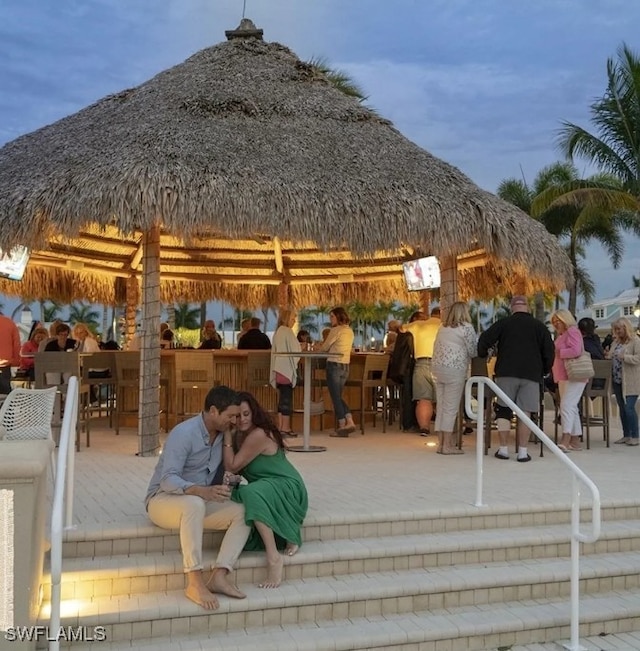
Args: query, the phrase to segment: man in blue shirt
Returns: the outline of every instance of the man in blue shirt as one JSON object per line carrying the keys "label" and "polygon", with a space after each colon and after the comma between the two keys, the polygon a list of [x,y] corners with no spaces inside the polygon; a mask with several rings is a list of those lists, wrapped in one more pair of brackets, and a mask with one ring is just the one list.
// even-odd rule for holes
{"label": "man in blue shirt", "polygon": [[[177,425],[169,434],[149,486],[145,502],[148,514],[153,523],[165,529],[179,529],[184,570],[187,577],[186,596],[206,609],[217,609],[219,604],[214,592],[241,599],[246,596],[229,579],[228,574],[232,571],[250,533],[250,528],[245,523],[243,505],[230,501],[231,488],[222,484],[224,470],[222,462],[223,432],[235,427],[240,403],[239,393],[223,385],[210,390],[206,397],[202,413]],[[211,530],[226,530],[211,577],[207,583],[203,576],[202,547],[204,529]]]}

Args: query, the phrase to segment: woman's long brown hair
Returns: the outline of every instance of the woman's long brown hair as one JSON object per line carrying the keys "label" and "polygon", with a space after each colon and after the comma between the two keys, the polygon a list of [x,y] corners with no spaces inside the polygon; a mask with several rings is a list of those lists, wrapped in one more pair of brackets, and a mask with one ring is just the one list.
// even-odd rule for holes
{"label": "woman's long brown hair", "polygon": [[252,414],[252,421],[254,426],[263,429],[267,435],[275,441],[280,449],[285,449],[284,441],[281,433],[270,416],[251,393],[247,392],[239,392],[240,402],[245,402],[248,404]]}

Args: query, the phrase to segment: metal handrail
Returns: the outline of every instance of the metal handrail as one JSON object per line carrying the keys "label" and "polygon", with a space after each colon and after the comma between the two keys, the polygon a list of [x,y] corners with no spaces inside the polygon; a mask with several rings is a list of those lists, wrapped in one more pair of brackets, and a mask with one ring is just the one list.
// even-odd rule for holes
{"label": "metal handrail", "polygon": [[[49,631],[54,632],[58,631],[60,627],[63,519],[64,515],[64,529],[72,527],[73,507],[73,488],[75,451],[74,442],[78,413],[78,377],[72,376],[68,381],[63,419],[61,427],[57,465],[55,480],[51,521],[51,551],[50,555],[51,575],[51,606]],[[50,636],[49,651],[59,651],[59,641],[55,633]]]}
{"label": "metal handrail", "polygon": [[[475,506],[483,506],[482,498],[485,419],[485,386],[489,387],[494,394],[506,405],[515,412],[517,416],[550,450],[572,473],[572,488],[573,496],[571,508],[571,638],[570,643],[563,646],[570,651],[581,651],[582,647],[579,642],[579,542],[595,542],[600,536],[601,523],[600,492],[596,485],[542,430],[528,415],[524,412],[487,376],[472,376],[467,381],[465,387],[465,410],[469,418],[477,421],[476,456],[476,499]],[[579,480],[590,490],[592,497],[591,533],[581,533],[580,528],[580,493]],[[473,399],[472,388],[477,383],[477,411],[473,410]]]}

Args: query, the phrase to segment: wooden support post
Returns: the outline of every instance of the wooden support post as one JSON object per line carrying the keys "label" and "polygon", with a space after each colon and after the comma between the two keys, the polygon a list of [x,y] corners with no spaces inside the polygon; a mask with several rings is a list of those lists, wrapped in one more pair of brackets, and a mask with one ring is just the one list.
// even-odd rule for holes
{"label": "wooden support post", "polygon": [[160,446],[159,438],[160,428],[160,341],[159,337],[161,309],[160,294],[160,226],[155,226],[143,234],[144,253],[143,258],[143,283],[142,290],[143,300],[142,339],[140,363],[140,385],[138,427],[139,456],[154,456],[158,454]]}

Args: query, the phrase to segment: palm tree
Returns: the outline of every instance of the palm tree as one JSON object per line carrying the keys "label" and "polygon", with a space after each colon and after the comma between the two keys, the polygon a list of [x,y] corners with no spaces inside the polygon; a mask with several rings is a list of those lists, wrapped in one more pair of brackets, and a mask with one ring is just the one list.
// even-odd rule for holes
{"label": "palm tree", "polygon": [[[574,166],[568,163],[557,162],[541,169],[533,180],[533,184],[529,186],[524,178],[522,179],[511,178],[503,180],[499,185],[497,191],[498,196],[516,206],[528,214],[532,216],[532,205],[537,196],[552,187],[563,186],[577,178],[577,171]],[[536,319],[544,321],[545,316],[544,305],[544,295],[541,291],[534,296],[534,311]]]}
{"label": "palm tree", "polygon": [[[617,60],[607,59],[607,86],[604,95],[590,104],[591,120],[597,133],[592,133],[574,123],[564,122],[558,134],[558,145],[561,152],[571,160],[577,157],[584,159],[617,181],[617,185],[611,184],[606,192],[594,192],[588,187],[569,188],[565,196],[555,197],[555,205],[570,205],[583,210],[580,218],[587,228],[597,228],[614,235],[608,248],[612,260],[621,258],[623,247],[622,238],[614,236],[622,229],[640,233],[640,57],[624,43],[617,50]],[[604,218],[597,220],[597,211],[604,213]],[[548,200],[545,205],[553,205]]]}
{"label": "palm tree", "polygon": [[173,329],[177,327],[176,320],[175,306],[172,302],[166,306],[167,316],[167,322],[170,328]]}
{"label": "palm tree", "polygon": [[41,301],[40,305],[41,307],[41,321],[48,323],[52,322],[59,317],[60,310],[62,309],[62,305],[55,301]]}
{"label": "palm tree", "polygon": [[261,310],[263,317],[263,331],[266,332],[268,323],[269,315],[271,312],[277,318],[278,314],[277,310],[272,307],[262,307]]}
{"label": "palm tree", "polygon": [[204,328],[204,326],[206,319],[206,308],[207,306],[206,301],[204,301],[200,303],[200,329]]}
{"label": "palm tree", "polygon": [[596,128],[598,136],[572,123],[564,121],[558,135],[558,147],[570,160],[577,156],[590,162],[597,168],[608,172],[622,183],[622,188],[636,198],[640,197],[640,57],[623,43],[618,50],[618,60],[607,59],[607,88],[604,95],[591,104],[591,120]]}
{"label": "palm tree", "polygon": [[299,310],[297,314],[298,326],[300,330],[305,330],[314,335],[317,335],[319,331],[317,323],[315,319],[316,313],[314,309],[310,308],[304,308]]}
{"label": "palm tree", "polygon": [[[319,305],[309,309],[309,313],[315,317],[315,332],[320,333],[321,329],[329,326],[329,322],[327,316],[331,309],[331,307],[327,305]],[[321,320],[319,317],[324,316],[325,318]]]}
{"label": "palm tree", "polygon": [[499,320],[508,317],[511,313],[510,308],[510,304],[509,300],[502,297],[495,297],[492,301],[493,314],[491,320],[492,324]]}
{"label": "palm tree", "polygon": [[[575,312],[578,294],[588,303],[593,300],[595,285],[580,262],[584,255],[584,248],[592,239],[600,242],[610,256],[614,268],[619,266],[623,249],[621,230],[631,230],[640,234],[640,221],[631,211],[638,202],[627,193],[621,191],[620,182],[608,175],[599,174],[585,180],[578,177],[577,169],[570,163],[555,163],[542,169],[535,178],[531,188],[524,180],[507,179],[500,184],[497,192],[500,197],[512,203],[542,222],[546,228],[564,243],[574,271],[574,283],[569,289],[569,310]],[[535,303],[536,318],[544,321],[544,294],[537,293]],[[628,209],[621,213],[620,208]]]}
{"label": "palm tree", "polygon": [[193,307],[188,303],[179,303],[175,308],[175,327],[189,329],[191,330],[199,328],[200,316],[200,307]]}
{"label": "palm tree", "polygon": [[400,305],[395,308],[392,313],[394,317],[399,320],[403,323],[407,323],[411,317],[415,312],[420,311],[420,306],[416,303],[412,303],[407,305]]}
{"label": "palm tree", "polygon": [[578,293],[582,295],[586,303],[593,302],[595,286],[580,261],[585,255],[584,248],[590,241],[597,240],[606,251],[614,268],[619,267],[624,249],[623,231],[630,231],[640,235],[640,215],[633,212],[639,207],[638,200],[623,190],[620,181],[608,175],[600,174],[585,180],[576,179],[562,185],[550,187],[536,196],[532,204],[531,214],[540,220],[550,232],[566,243],[566,250],[574,271],[574,283],[569,289],[568,309],[575,314]]}
{"label": "palm tree", "polygon": [[488,318],[489,314],[480,301],[471,301],[469,304],[469,311],[471,319],[471,323],[473,324],[476,331],[479,335],[486,327],[486,319]]}
{"label": "palm tree", "polygon": [[94,309],[94,305],[81,302],[79,303],[74,303],[70,306],[69,313],[69,320],[71,324],[83,323],[90,327],[93,332],[99,324],[100,314],[98,310]]}
{"label": "palm tree", "polygon": [[383,321],[382,333],[386,332],[388,326],[388,322],[393,315],[394,317],[394,311],[397,305],[396,301],[378,301],[376,305],[380,317]]}

